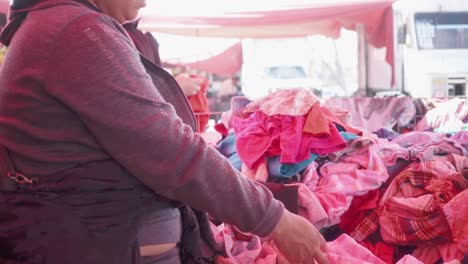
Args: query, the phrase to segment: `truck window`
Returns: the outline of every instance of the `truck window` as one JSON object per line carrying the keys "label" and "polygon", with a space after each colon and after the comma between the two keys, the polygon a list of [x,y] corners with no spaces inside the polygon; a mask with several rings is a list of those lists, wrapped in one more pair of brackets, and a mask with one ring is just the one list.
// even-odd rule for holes
{"label": "truck window", "polygon": [[418,45],[419,49],[468,49],[468,12],[435,12],[433,13],[416,13],[414,18]]}
{"label": "truck window", "polygon": [[275,66],[273,67],[269,67],[265,68],[265,73],[268,77],[278,79],[286,79],[301,78],[305,78],[306,76],[305,72],[303,68],[299,66]]}

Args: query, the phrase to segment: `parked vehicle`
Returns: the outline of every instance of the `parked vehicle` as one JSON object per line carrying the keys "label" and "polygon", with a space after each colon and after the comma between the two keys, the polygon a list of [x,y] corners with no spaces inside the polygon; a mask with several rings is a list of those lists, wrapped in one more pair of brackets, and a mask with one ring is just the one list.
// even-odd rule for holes
{"label": "parked vehicle", "polygon": [[242,94],[254,99],[262,97],[277,89],[300,88],[313,90],[316,94],[320,94],[319,83],[310,76],[310,50],[308,50],[307,39],[288,39],[276,40],[272,39],[264,40],[257,40],[247,39],[243,41],[243,63],[241,77]]}
{"label": "parked vehicle", "polygon": [[[467,96],[468,90],[467,86],[468,76],[468,1],[462,0],[401,0],[394,3],[395,57],[396,80],[393,88],[409,94],[414,97],[426,98],[431,97]],[[378,64],[383,62],[373,56],[382,56],[375,52],[367,52],[368,80],[372,80],[367,85],[376,92],[390,88],[390,74],[389,67],[385,68]]]}

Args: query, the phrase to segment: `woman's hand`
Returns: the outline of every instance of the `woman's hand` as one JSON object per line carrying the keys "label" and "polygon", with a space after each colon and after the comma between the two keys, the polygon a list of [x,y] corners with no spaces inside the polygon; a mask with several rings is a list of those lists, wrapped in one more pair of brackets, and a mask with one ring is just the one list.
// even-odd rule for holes
{"label": "woman's hand", "polygon": [[269,237],[273,239],[277,247],[290,263],[299,264],[311,264],[315,263],[324,264],[329,264],[328,260],[324,253],[326,250],[326,242],[320,233],[312,224],[302,217],[291,213],[285,209],[285,211],[279,222]]}

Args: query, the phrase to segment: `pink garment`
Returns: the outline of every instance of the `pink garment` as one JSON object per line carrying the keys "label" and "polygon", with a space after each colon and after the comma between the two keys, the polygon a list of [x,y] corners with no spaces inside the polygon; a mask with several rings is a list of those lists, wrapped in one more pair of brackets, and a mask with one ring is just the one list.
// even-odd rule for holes
{"label": "pink garment", "polygon": [[[317,172],[317,165],[314,161],[306,169],[303,174],[302,183],[306,186],[311,190],[313,195],[318,199],[323,209],[327,214],[327,218],[319,221],[314,217],[307,218],[318,228],[329,226],[339,223],[341,215],[348,210],[350,205],[352,201],[352,197],[347,195],[343,193],[329,193],[322,191],[318,191],[316,190],[320,180],[320,178]],[[307,213],[311,215],[315,214],[314,210]]]}
{"label": "pink garment", "polygon": [[299,116],[306,115],[314,104],[319,103],[319,99],[311,90],[298,88],[296,89],[283,89],[276,91],[261,99],[255,101],[246,106],[243,113],[252,113],[258,111],[258,110],[269,116],[278,115],[282,115]]}
{"label": "pink garment", "polygon": [[458,130],[463,128],[464,122],[463,120],[467,117],[468,113],[468,100],[461,98],[455,98],[448,101],[444,102],[432,109],[427,112],[423,119],[418,122],[414,129],[416,131],[423,131],[429,129],[442,128],[440,129]]}
{"label": "pink garment", "polygon": [[333,98],[326,101],[324,105],[327,106],[340,108],[349,112],[350,116],[350,124],[357,127],[364,128],[372,132],[382,128],[392,129],[397,124],[400,126],[408,125],[413,119],[416,113],[415,107],[413,103],[413,99],[409,97],[392,97],[382,98],[360,97],[355,97],[351,98]]}
{"label": "pink garment", "polygon": [[[224,236],[225,239],[226,249],[231,250],[227,257],[221,257],[216,260],[216,264],[294,264],[285,260],[272,241],[263,241],[261,248],[257,242],[259,237],[255,237],[251,240],[256,242],[249,245],[250,242],[245,241],[233,240],[228,237]],[[384,262],[375,256],[367,249],[359,244],[346,234],[343,234],[334,241],[327,243],[328,252],[325,254],[327,257],[330,264],[386,264]]]}
{"label": "pink garment", "polygon": [[468,255],[468,225],[466,222],[468,219],[468,189],[466,189],[456,196],[450,201],[446,204],[442,208],[452,232],[453,240],[458,247],[461,252]]}
{"label": "pink garment", "polygon": [[327,220],[330,217],[323,207],[320,201],[305,184],[297,183],[299,184],[290,184],[298,186],[298,193],[299,215],[303,216],[304,218],[308,220],[313,224],[318,224],[317,228],[324,227],[320,223]]}
{"label": "pink garment", "polygon": [[430,132],[412,132],[402,135],[389,142],[385,139],[379,139],[375,141],[379,146],[378,151],[386,166],[391,166],[395,164],[397,159],[400,158],[407,160],[431,161],[436,155],[444,155],[447,153],[451,153],[468,157],[468,151],[461,145],[464,141],[459,138],[447,138],[443,135]]}
{"label": "pink garment", "polygon": [[457,142],[468,151],[468,130],[462,130],[453,135],[450,139]]}
{"label": "pink garment", "polygon": [[387,168],[388,167],[395,165],[397,163],[397,159],[411,160],[415,158],[411,156],[411,151],[407,148],[403,147],[393,142],[390,142],[386,139],[379,139],[375,141],[377,145],[376,149],[379,155]]}
{"label": "pink garment", "polygon": [[[350,173],[360,182],[360,187],[355,187],[353,191],[354,196],[362,193],[364,191],[378,188],[381,184],[387,180],[388,176],[387,168],[379,154],[378,150],[379,148],[378,144],[364,144],[363,148],[356,148],[351,152],[349,152],[338,160],[341,163],[353,163],[359,165],[358,170]],[[363,137],[353,141],[352,143],[361,141],[365,142],[367,138]],[[326,171],[321,171],[322,175],[327,176]]]}
{"label": "pink garment", "polygon": [[[323,218],[320,210],[315,211],[313,205],[303,206],[305,210],[302,215],[318,228],[329,226],[339,223],[341,215],[346,212],[349,208],[353,198],[343,193],[329,193],[322,191],[316,191],[320,178],[317,172],[317,164],[313,161],[306,169],[303,174],[302,184],[306,185],[311,190],[311,194],[317,198],[323,210],[326,213],[327,217]],[[309,199],[308,202],[313,204],[316,200]],[[303,204],[308,204],[305,198]]]}
{"label": "pink garment", "polygon": [[322,105],[320,109],[323,115],[332,122],[338,124],[344,128],[348,132],[358,135],[362,135],[365,133],[362,130],[352,126],[349,121],[349,118],[347,118],[347,113],[346,111],[346,116],[342,115],[345,113],[342,110],[328,105],[329,106],[324,106]]}
{"label": "pink garment", "polygon": [[355,152],[363,151],[361,150],[364,148],[366,148],[371,145],[375,143],[375,139],[370,137],[364,136],[361,137],[356,139],[355,139],[348,143],[346,148],[342,150],[334,152],[329,154],[328,157],[331,161],[337,161],[343,156],[346,154],[351,155]]}
{"label": "pink garment", "polygon": [[[326,108],[331,112],[329,113],[333,113],[334,116],[342,123],[349,123],[350,117],[350,115],[348,111],[335,106],[331,106],[329,104]],[[334,120],[335,122],[337,121],[335,120]]]}
{"label": "pink garment", "polygon": [[255,168],[250,168],[245,165],[245,163],[242,163],[241,170],[241,174],[253,180],[261,181],[262,182],[266,182],[269,176],[268,171],[266,158],[262,159]]}
{"label": "pink garment", "polygon": [[[223,244],[225,249],[225,256],[218,257],[215,262],[217,264],[294,264],[289,262],[285,259],[271,240],[262,241],[256,235],[249,238],[240,239],[235,236],[232,228],[226,225],[222,225],[218,227],[212,226],[213,232],[215,239],[218,243]],[[328,250],[326,254],[330,264],[386,264],[374,255],[367,249],[359,244],[345,233],[335,240],[327,243]]]}
{"label": "pink garment", "polygon": [[[426,260],[426,262],[422,262],[413,256],[411,255],[406,255],[395,264],[421,264],[430,263],[434,263],[437,261],[430,261]],[[451,260],[453,261],[444,262],[444,264],[460,264],[460,261],[456,260]]]}
{"label": "pink garment", "polygon": [[303,183],[310,188],[313,188],[318,184],[319,180],[319,176],[317,172],[317,169],[318,165],[314,160],[304,171],[302,174],[302,178],[301,182]]}
{"label": "pink garment", "polygon": [[[304,126],[305,117],[297,117],[293,119],[284,116],[283,121],[283,132],[281,135],[281,140],[280,144],[281,150],[281,156],[280,161],[283,163],[297,163],[309,158],[311,152],[320,155],[325,155],[342,149],[346,147],[346,142],[337,129],[334,124],[330,123],[329,126],[330,135],[316,136],[307,133],[303,133],[302,129]],[[296,150],[298,141],[300,142],[299,149]]]}
{"label": "pink garment", "polygon": [[364,247],[360,245],[353,239],[344,233],[333,242],[328,242],[327,245],[328,250],[327,255],[330,264],[369,264],[386,264],[384,262],[372,254],[369,250]]}
{"label": "pink garment", "polygon": [[216,259],[215,263],[220,264],[277,264],[278,258],[280,254],[272,242],[268,241],[262,241],[258,236],[247,234],[246,235],[240,234],[235,235],[237,231],[231,226],[223,224],[217,227],[211,224],[212,231],[216,242],[219,244],[223,245],[225,255]]}
{"label": "pink garment", "polygon": [[[314,222],[315,218],[311,217],[313,223],[319,228],[336,224],[340,222],[340,218],[349,208],[354,196],[364,194],[371,190],[378,189],[388,178],[388,173],[385,165],[376,150],[379,145],[373,144],[372,140],[363,137],[353,141],[352,147],[334,162],[329,162],[320,167],[320,177],[316,171],[317,165],[314,161],[305,171],[303,175],[302,183],[306,185],[320,202],[323,209],[327,214],[329,218]],[[315,213],[311,212],[309,215]]]}
{"label": "pink garment", "polygon": [[249,168],[253,168],[263,157],[280,156],[281,163],[297,163],[309,158],[311,152],[319,154],[327,154],[342,149],[346,147],[346,142],[336,128],[332,125],[330,125],[331,136],[317,137],[303,132],[303,128],[305,120],[305,116],[268,116],[261,112],[257,111],[247,118],[233,117],[233,125],[236,136],[236,147],[240,158]]}
{"label": "pink garment", "polygon": [[401,146],[421,145],[424,144],[431,142],[438,141],[443,138],[446,138],[445,134],[430,132],[425,131],[425,132],[412,131],[412,132],[405,133],[398,136],[390,142],[395,143]]}
{"label": "pink garment", "polygon": [[388,178],[388,174],[385,172],[361,167],[356,163],[348,163],[344,162],[334,163],[329,162],[321,167],[320,171],[323,176],[320,181],[318,186],[315,189],[316,192],[341,193],[349,196],[361,195],[370,190],[378,189],[382,184]]}
{"label": "pink garment", "polygon": [[418,247],[414,252],[413,250],[412,256],[416,258],[423,263],[436,263],[441,257],[444,262],[459,263],[458,261],[463,259],[464,255],[460,250],[459,252],[457,245],[452,243],[439,244],[441,245],[431,246],[432,245]]}
{"label": "pink garment", "polygon": [[416,258],[410,255],[405,255],[404,257],[399,260],[396,264],[424,264],[424,263],[420,261]]}
{"label": "pink garment", "polygon": [[[395,165],[397,158],[401,158],[407,160],[431,161],[436,156],[443,155],[450,153],[468,157],[468,152],[461,144],[460,140],[456,139],[448,138],[444,136],[438,139],[431,136],[434,141],[422,141],[429,139],[420,139],[418,143],[415,141],[412,145],[405,147],[401,147],[393,141],[386,144],[383,140],[379,140],[380,149],[379,150],[381,156],[387,166]],[[415,138],[416,140],[420,134],[424,132],[414,132]]]}
{"label": "pink garment", "polygon": [[216,131],[217,131],[223,135],[226,136],[233,130],[232,123],[232,119],[233,117],[244,118],[248,117],[250,114],[244,114],[242,113],[245,106],[249,104],[251,100],[243,96],[235,96],[231,98],[231,103],[230,110],[222,113],[221,116],[221,121],[217,124],[215,126]]}
{"label": "pink garment", "polygon": [[448,153],[456,154],[462,156],[468,157],[468,151],[463,147],[456,141],[452,140],[449,138],[443,138],[442,140],[430,142],[426,144],[422,145],[416,145],[409,148],[411,155],[413,155],[422,161],[429,161],[433,159],[435,155],[442,155]]}
{"label": "pink garment", "polygon": [[328,218],[314,223],[315,226],[319,229],[337,224],[340,222],[340,218],[349,208],[351,204],[353,197],[340,193],[336,193],[316,192],[315,194],[317,198],[325,211],[327,212]]}

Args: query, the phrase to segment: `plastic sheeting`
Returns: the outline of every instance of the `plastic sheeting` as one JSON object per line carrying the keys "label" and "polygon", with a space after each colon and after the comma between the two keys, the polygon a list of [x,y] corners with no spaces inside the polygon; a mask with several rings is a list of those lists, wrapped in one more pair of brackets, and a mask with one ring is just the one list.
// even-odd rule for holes
{"label": "plastic sheeting", "polygon": [[[178,7],[168,13],[162,1],[147,1],[148,7],[141,11],[142,19],[140,26],[145,31],[170,33],[171,34],[207,37],[254,38],[269,38],[298,37],[319,34],[334,38],[339,38],[341,28],[355,30],[358,24],[364,25],[366,38],[369,43],[378,48],[386,47],[386,60],[393,68],[394,62],[392,3],[396,0],[346,0],[324,1],[268,1],[268,4],[248,3],[244,1],[236,1],[234,5],[228,1],[213,1],[205,0],[196,2],[196,6],[186,7],[193,4],[178,0],[171,5]],[[210,59],[191,65],[194,68],[211,71],[225,75],[234,74],[240,70],[239,55],[239,48],[235,46],[229,50]],[[0,0],[0,12],[7,12],[9,0]],[[220,65],[224,64],[226,56],[235,58],[225,69],[220,69]]]}
{"label": "plastic sheeting", "polygon": [[[354,31],[359,24],[364,25],[366,38],[369,43],[378,48],[386,47],[386,60],[393,68],[394,62],[393,33],[393,21],[392,4],[395,0],[362,0],[308,1],[279,4],[275,1],[265,5],[254,4],[242,5],[242,1],[235,5],[230,5],[226,3],[211,3],[211,8],[202,2],[210,2],[206,0],[197,3],[198,7],[194,6],[189,13],[186,8],[178,10],[173,10],[172,14],[165,14],[166,10],[158,10],[159,3],[155,3],[142,12],[143,16],[141,26],[143,30],[173,34],[206,37],[260,38],[302,37],[310,35],[319,34],[334,38],[339,38],[342,27]],[[201,6],[208,7],[200,10]],[[210,13],[207,9],[215,10]]]}

